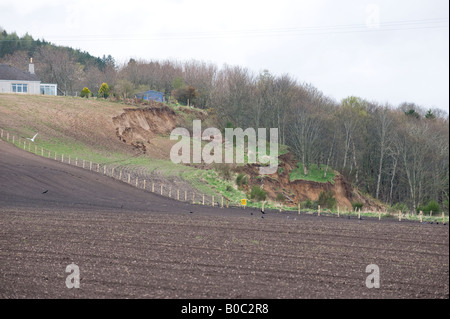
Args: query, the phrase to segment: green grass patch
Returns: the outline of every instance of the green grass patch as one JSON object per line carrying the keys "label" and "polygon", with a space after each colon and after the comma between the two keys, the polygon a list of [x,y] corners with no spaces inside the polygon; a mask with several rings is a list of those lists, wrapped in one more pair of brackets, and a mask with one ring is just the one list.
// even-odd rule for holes
{"label": "green grass patch", "polygon": [[298,167],[292,170],[290,174],[290,181],[292,182],[298,180],[312,181],[314,182],[325,183],[329,182],[334,185],[334,179],[337,174],[333,169],[329,168],[327,173],[327,177],[324,179],[324,174],[325,166],[322,165],[320,170],[316,164],[310,164],[308,172],[308,176],[304,174],[303,164],[298,162]]}

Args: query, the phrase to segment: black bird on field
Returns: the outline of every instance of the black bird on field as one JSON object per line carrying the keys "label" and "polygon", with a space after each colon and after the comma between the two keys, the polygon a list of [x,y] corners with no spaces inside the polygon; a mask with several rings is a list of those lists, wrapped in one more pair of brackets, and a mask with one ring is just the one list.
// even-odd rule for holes
{"label": "black bird on field", "polygon": [[48,191],[49,190],[44,190],[46,191],[42,192],[42,194],[46,194]]}
{"label": "black bird on field", "polygon": [[190,210],[190,214],[193,214],[192,210],[191,212]]}

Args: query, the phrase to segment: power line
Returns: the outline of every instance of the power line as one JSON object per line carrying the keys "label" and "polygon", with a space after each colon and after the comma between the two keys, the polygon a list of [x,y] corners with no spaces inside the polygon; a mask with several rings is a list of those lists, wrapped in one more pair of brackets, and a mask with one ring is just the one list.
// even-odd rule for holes
{"label": "power line", "polygon": [[[302,27],[280,28],[248,29],[204,32],[164,33],[159,33],[154,35],[146,34],[120,34],[98,35],[92,34],[68,36],[49,36],[54,41],[102,41],[165,40],[215,39],[239,37],[239,38],[252,37],[294,36],[321,35],[340,34],[365,33],[386,32],[416,30],[448,29],[449,18],[436,18],[434,19],[409,20],[385,22],[369,26],[366,24],[352,24],[321,26]],[[18,39],[0,40],[3,41],[21,41]]]}

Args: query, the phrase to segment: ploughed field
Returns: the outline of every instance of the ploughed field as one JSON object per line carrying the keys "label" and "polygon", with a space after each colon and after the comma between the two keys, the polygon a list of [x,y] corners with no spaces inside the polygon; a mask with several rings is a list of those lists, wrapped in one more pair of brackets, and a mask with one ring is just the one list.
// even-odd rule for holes
{"label": "ploughed field", "polygon": [[[263,215],[259,210],[225,209],[185,204],[141,190],[103,175],[36,156],[22,151],[0,140],[0,298],[301,298],[449,298],[449,226],[371,219],[364,220],[270,212]],[[366,266],[376,264],[380,270],[380,289],[366,287]],[[66,278],[71,274],[66,272],[66,266],[76,263],[80,272],[80,288],[67,289]]]}

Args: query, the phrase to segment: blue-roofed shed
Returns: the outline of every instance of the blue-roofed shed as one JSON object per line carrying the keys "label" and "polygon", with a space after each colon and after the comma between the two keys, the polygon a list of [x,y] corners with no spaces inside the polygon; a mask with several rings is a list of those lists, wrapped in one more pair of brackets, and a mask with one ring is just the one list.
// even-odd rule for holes
{"label": "blue-roofed shed", "polygon": [[144,100],[151,100],[159,102],[164,102],[164,93],[156,91],[151,90],[135,94],[136,98]]}

